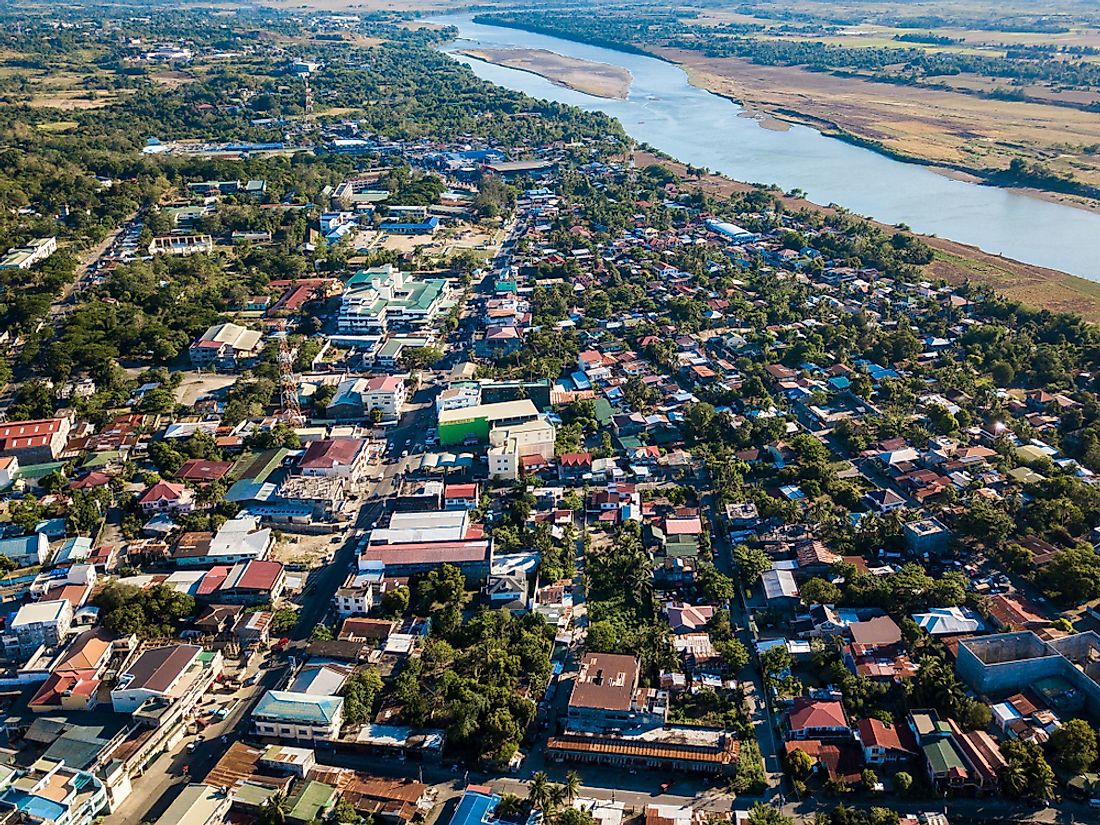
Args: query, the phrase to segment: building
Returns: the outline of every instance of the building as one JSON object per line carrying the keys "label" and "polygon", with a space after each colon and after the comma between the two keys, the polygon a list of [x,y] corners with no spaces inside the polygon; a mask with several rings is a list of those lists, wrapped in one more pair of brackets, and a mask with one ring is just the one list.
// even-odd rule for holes
{"label": "building", "polygon": [[190,513],[194,507],[194,492],[181,483],[177,483],[160,480],[143,493],[138,502],[143,512],[147,515],[158,513]]}
{"label": "building", "polygon": [[24,246],[11,248],[0,260],[0,269],[18,269],[25,270],[30,268],[35,264],[46,259],[57,250],[56,236],[37,239]]}
{"label": "building", "polygon": [[959,645],[956,666],[960,677],[978,693],[995,698],[1011,695],[1025,690],[1040,695],[1045,703],[1060,714],[1074,714],[1083,707],[1093,714],[1100,713],[1100,635],[1093,630],[1045,641],[1031,631],[1018,631],[962,640]]}
{"label": "building", "polygon": [[189,348],[189,354],[192,365],[199,369],[208,368],[232,370],[252,363],[258,356],[262,348],[262,334],[233,323],[223,323],[209,327]]}
{"label": "building", "polygon": [[708,218],[705,222],[707,228],[734,244],[740,245],[741,244],[754,243],[760,239],[759,235],[751,232],[733,224]]}
{"label": "building", "polygon": [[443,505],[446,510],[472,510],[478,508],[479,496],[477,483],[454,483],[445,485],[443,499]]}
{"label": "building", "polygon": [[378,227],[382,231],[398,235],[434,235],[440,224],[438,216],[432,216],[420,221],[392,220],[383,220]]}
{"label": "building", "polygon": [[37,532],[30,535],[0,539],[0,554],[12,560],[20,567],[43,564],[50,555],[49,540],[45,533]]}
{"label": "building", "polygon": [[259,527],[259,519],[251,515],[241,514],[223,523],[214,534],[206,533],[183,533],[172,554],[172,560],[178,567],[201,567],[215,565],[230,565],[252,560],[265,560],[275,541],[271,529]]}
{"label": "building", "polygon": [[310,477],[338,478],[353,481],[359,479],[364,472],[368,461],[367,441],[361,439],[349,438],[315,440],[309,443],[297,467],[303,476]]}
{"label": "building", "polygon": [[946,550],[950,542],[950,533],[944,525],[936,518],[930,518],[904,524],[903,533],[907,547],[916,554],[939,554]]}
{"label": "building", "polygon": [[133,714],[147,702],[177,703],[181,702],[192,707],[211,685],[221,670],[221,655],[214,653],[205,653],[200,646],[178,644],[146,650],[128,665],[120,675],[110,695],[114,712]]}
{"label": "building", "polygon": [[67,418],[18,421],[0,424],[0,456],[12,456],[18,459],[20,464],[27,465],[52,462],[56,460],[64,450],[69,438],[72,422]]}
{"label": "building", "polygon": [[511,481],[517,480],[526,468],[544,466],[553,458],[556,439],[556,428],[547,418],[541,417],[534,420],[521,423],[494,427],[489,434],[490,446],[487,452],[490,478]]}
{"label": "building", "polygon": [[536,421],[539,417],[538,410],[530,399],[523,399],[461,408],[444,410],[438,415],[440,445],[447,446],[463,445],[465,443],[488,443],[491,429]]}
{"label": "building", "polygon": [[170,235],[154,237],[150,243],[147,250],[149,255],[189,256],[195,254],[211,254],[214,250],[213,238],[209,235]]}
{"label": "building", "polygon": [[339,331],[343,333],[383,333],[393,328],[410,329],[424,327],[435,319],[443,305],[446,289],[446,281],[442,279],[417,279],[389,264],[356,273],[345,284],[338,321]]}
{"label": "building", "polygon": [[442,389],[436,397],[435,404],[437,415],[443,411],[463,409],[480,405],[482,400],[481,386],[477,384],[462,384]]}
{"label": "building", "polygon": [[407,400],[407,390],[404,376],[399,375],[366,378],[346,378],[337,385],[335,396],[326,408],[326,415],[331,418],[340,419],[357,419],[365,417],[373,410],[380,410],[384,418],[394,419],[400,417]]}
{"label": "building", "polygon": [[582,659],[569,701],[567,715],[567,725],[570,731],[604,733],[662,726],[667,718],[668,692],[639,688],[639,664],[635,657],[617,654],[599,653],[587,653]]}
{"label": "building", "polygon": [[188,784],[157,821],[154,825],[223,825],[232,805],[232,796],[224,789],[205,784]]}
{"label": "building", "polygon": [[850,725],[842,704],[837,701],[820,701],[797,698],[788,715],[788,727],[791,739],[849,739],[852,735]]}
{"label": "building", "polygon": [[53,647],[65,640],[69,634],[73,620],[73,606],[67,599],[57,599],[24,604],[13,617],[3,635],[5,652],[20,658],[26,658],[40,646]]}
{"label": "building", "polygon": [[27,769],[5,768],[7,787],[0,796],[0,811],[10,812],[12,817],[4,815],[3,822],[30,822],[45,825],[92,825],[106,812],[108,797],[103,783],[94,773],[69,767],[63,761],[43,758]]}
{"label": "building", "polygon": [[236,563],[225,575],[216,590],[216,596],[219,601],[230,603],[249,604],[257,604],[276,601],[282,594],[286,586],[286,574],[284,566],[277,561],[257,560],[249,560]]}
{"label": "building", "polygon": [[466,540],[370,545],[359,558],[360,570],[383,572],[386,577],[398,577],[411,576],[428,572],[445,564],[450,564],[461,570],[467,579],[474,582],[483,579],[489,575],[492,563],[491,544],[487,538]]}
{"label": "building", "polygon": [[660,727],[629,731],[614,735],[568,731],[560,735],[548,737],[546,755],[556,761],[567,761],[608,766],[632,771],[639,768],[661,771],[666,775],[684,772],[711,775],[729,775],[736,772],[739,757],[740,743],[730,732],[718,729],[685,726],[681,727]]}
{"label": "building", "polygon": [[253,724],[257,734],[263,737],[301,741],[332,741],[339,738],[343,717],[343,698],[338,696],[323,696],[287,691],[267,691],[252,711]]}
{"label": "building", "polygon": [[449,825],[491,825],[497,821],[493,814],[501,798],[485,786],[469,785],[465,790],[450,820]]}

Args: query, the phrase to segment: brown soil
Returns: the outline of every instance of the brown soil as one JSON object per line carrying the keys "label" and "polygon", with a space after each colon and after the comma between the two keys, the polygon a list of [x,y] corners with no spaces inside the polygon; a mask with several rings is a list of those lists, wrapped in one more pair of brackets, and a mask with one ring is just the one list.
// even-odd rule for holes
{"label": "brown soil", "polygon": [[535,74],[547,79],[556,84],[595,96],[614,99],[626,99],[632,80],[630,72],[618,66],[578,59],[539,49],[471,49],[461,51],[461,53],[479,60]]}

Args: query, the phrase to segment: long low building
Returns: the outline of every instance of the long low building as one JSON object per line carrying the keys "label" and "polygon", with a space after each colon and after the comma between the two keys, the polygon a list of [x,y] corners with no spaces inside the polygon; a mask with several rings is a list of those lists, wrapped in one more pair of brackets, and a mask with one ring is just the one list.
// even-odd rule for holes
{"label": "long low building", "polygon": [[362,570],[381,568],[387,577],[410,576],[430,571],[444,564],[450,564],[459,568],[469,580],[483,579],[490,573],[492,560],[491,545],[488,538],[464,541],[421,542],[377,545],[369,546],[360,557],[359,565]]}
{"label": "long low building", "polygon": [[547,754],[553,759],[619,767],[636,767],[666,771],[680,771],[716,775],[732,774],[736,772],[741,744],[729,732],[717,729],[661,727],[619,736],[610,736],[569,732],[548,739]]}
{"label": "long low building", "polygon": [[537,420],[540,414],[534,403],[528,399],[478,405],[463,408],[441,410],[438,415],[440,443],[444,446],[462,445],[467,439],[481,443],[488,443],[490,432],[493,428],[519,424]]}

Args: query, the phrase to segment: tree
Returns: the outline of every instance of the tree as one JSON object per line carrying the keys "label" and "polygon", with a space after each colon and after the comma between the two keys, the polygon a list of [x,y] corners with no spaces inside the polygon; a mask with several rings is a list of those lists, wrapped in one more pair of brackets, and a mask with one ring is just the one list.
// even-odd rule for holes
{"label": "tree", "polygon": [[842,595],[840,588],[823,578],[815,577],[805,582],[799,589],[801,601],[808,606],[816,604],[835,604],[841,601]]}
{"label": "tree", "polygon": [[528,800],[534,808],[541,810],[545,810],[550,799],[550,784],[548,775],[542,771],[538,771],[533,774],[528,787]]}
{"label": "tree", "polygon": [[900,771],[894,775],[894,786],[898,793],[903,795],[908,793],[913,784],[913,778],[908,772]]}
{"label": "tree", "polygon": [[878,782],[877,774],[871,768],[865,768],[861,774],[861,781],[865,788],[869,790],[874,789]]}
{"label": "tree", "polygon": [[580,775],[575,771],[571,770],[566,773],[565,781],[563,785],[566,800],[571,803],[578,795],[582,786]]}
{"label": "tree", "polygon": [[407,586],[401,585],[386,591],[382,596],[381,605],[383,614],[389,617],[396,618],[405,614],[409,608],[411,595],[410,590]]}
{"label": "tree", "polygon": [[815,765],[815,760],[804,751],[800,749],[795,749],[788,754],[785,761],[787,770],[792,778],[798,780],[805,780],[812,772]]}
{"label": "tree", "polygon": [[730,673],[736,674],[743,670],[749,663],[749,654],[744,645],[739,640],[733,639],[714,642],[714,648],[719,654]]}
{"label": "tree", "polygon": [[698,576],[704,596],[710,601],[719,604],[726,604],[735,596],[736,592],[733,580],[723,574],[711,565],[701,565]]}
{"label": "tree", "polygon": [[1098,754],[1096,733],[1088,723],[1081,719],[1074,719],[1064,723],[1051,734],[1050,747],[1055,764],[1074,775],[1085,772],[1095,763]]}
{"label": "tree", "polygon": [[349,680],[344,691],[344,724],[348,726],[357,726],[369,721],[372,717],[373,706],[376,699],[383,689],[383,683],[381,677],[372,666],[358,671]]}
{"label": "tree", "polygon": [[771,569],[771,560],[764,551],[757,549],[751,549],[743,545],[739,545],[734,550],[733,556],[739,577],[743,585],[749,586],[756,582],[767,570]]}
{"label": "tree", "polygon": [[277,792],[272,796],[260,807],[256,822],[259,825],[285,825],[286,821],[286,800],[281,792]]}
{"label": "tree", "polygon": [[758,802],[753,805],[749,812],[748,821],[749,825],[794,825],[794,820],[790,817],[784,815],[780,809],[764,803]]}
{"label": "tree", "polygon": [[595,825],[596,821],[591,813],[572,807],[568,807],[561,811],[554,819],[555,825]]}
{"label": "tree", "polygon": [[1100,594],[1100,556],[1090,547],[1086,545],[1060,550],[1044,568],[1043,580],[1049,594],[1068,604],[1077,604],[1097,598]]}
{"label": "tree", "polygon": [[349,801],[341,795],[332,809],[330,815],[332,821],[338,823],[359,823],[364,819]]}
{"label": "tree", "polygon": [[1037,743],[1018,740],[1007,740],[1000,745],[1005,764],[1001,769],[1002,788],[1009,796],[1041,800],[1051,799],[1054,792],[1054,772],[1044,757],[1042,749]]}
{"label": "tree", "polygon": [[334,637],[331,629],[323,624],[316,624],[312,630],[310,636],[311,639],[317,641],[325,641],[332,640]]}

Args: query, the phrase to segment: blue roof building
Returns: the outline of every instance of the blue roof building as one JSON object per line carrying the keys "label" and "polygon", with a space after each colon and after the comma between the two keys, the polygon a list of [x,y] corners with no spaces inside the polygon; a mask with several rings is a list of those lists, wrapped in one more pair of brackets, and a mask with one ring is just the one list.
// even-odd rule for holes
{"label": "blue roof building", "polygon": [[252,711],[253,723],[258,734],[265,737],[303,741],[332,741],[339,737],[343,719],[343,698],[338,696],[325,696],[289,691],[267,691]]}
{"label": "blue roof building", "polygon": [[451,819],[449,825],[486,825],[494,820],[493,814],[497,805],[500,801],[500,797],[484,786],[468,786],[459,802]]}

